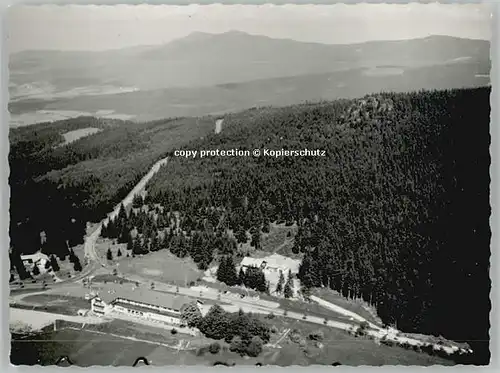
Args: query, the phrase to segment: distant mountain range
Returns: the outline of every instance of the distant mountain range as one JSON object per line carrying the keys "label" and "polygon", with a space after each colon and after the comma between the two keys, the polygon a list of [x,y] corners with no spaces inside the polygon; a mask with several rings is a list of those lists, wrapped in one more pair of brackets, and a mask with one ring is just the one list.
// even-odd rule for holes
{"label": "distant mountain range", "polygon": [[197,115],[243,108],[257,105],[290,104],[300,101],[349,97],[381,90],[410,90],[426,88],[455,88],[489,84],[489,41],[464,39],[446,36],[435,36],[404,41],[377,41],[346,45],[330,45],[272,38],[233,31],[221,34],[194,33],[164,45],[144,46],[98,52],[48,51],[23,51],[10,56],[10,74],[11,114],[19,114],[40,110],[69,110],[94,112],[101,110],[130,114],[138,118],[156,118],[160,116]]}

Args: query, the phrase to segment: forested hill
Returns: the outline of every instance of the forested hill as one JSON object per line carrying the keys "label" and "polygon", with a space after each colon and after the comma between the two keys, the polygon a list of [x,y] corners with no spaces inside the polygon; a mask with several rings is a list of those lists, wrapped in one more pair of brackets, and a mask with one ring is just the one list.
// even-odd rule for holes
{"label": "forested hill", "polygon": [[[9,176],[10,194],[10,245],[16,255],[33,253],[41,248],[44,252],[64,257],[68,254],[68,245],[73,246],[83,242],[87,222],[96,222],[102,219],[133,187],[155,161],[161,158],[174,147],[213,131],[214,119],[209,117],[169,119],[145,123],[138,123],[126,121],[81,117],[52,123],[44,123],[10,130]],[[63,135],[69,131],[97,127],[101,132],[82,138],[67,145],[63,145]],[[41,242],[40,232],[45,232],[45,242]]]}
{"label": "forested hill", "polygon": [[[255,149],[325,149],[326,157],[246,157],[190,159],[175,158],[155,176],[148,188],[150,201],[160,203],[171,210],[179,211],[184,231],[235,232],[239,241],[246,241],[243,231],[252,232],[254,242],[270,222],[279,220],[300,225],[293,250],[304,254],[299,277],[305,287],[329,286],[347,297],[361,297],[375,305],[382,320],[402,330],[439,335],[459,341],[467,341],[475,351],[475,363],[488,362],[490,293],[489,266],[490,248],[489,207],[489,88],[478,89],[376,95],[359,99],[281,108],[255,109],[225,116],[223,133],[192,142],[185,149]],[[205,250],[216,250],[208,245]]]}

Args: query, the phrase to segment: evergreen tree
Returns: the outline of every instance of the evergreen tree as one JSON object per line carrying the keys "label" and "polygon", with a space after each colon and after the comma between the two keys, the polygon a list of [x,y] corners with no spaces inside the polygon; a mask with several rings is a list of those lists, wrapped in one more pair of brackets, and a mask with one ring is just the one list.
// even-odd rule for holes
{"label": "evergreen tree", "polygon": [[128,229],[125,224],[121,226],[120,233],[120,234],[118,238],[118,243],[122,244],[128,242],[128,238],[130,234],[129,230]]}
{"label": "evergreen tree", "polygon": [[256,250],[260,250],[261,248],[261,237],[260,232],[257,228],[252,234],[252,239],[250,245],[256,249]]}
{"label": "evergreen tree", "polygon": [[216,272],[216,277],[218,281],[225,283],[227,279],[227,272],[226,263],[225,257],[222,257],[220,261],[219,265]]}
{"label": "evergreen tree", "polygon": [[242,266],[240,268],[238,276],[238,285],[245,285],[246,281],[245,277],[245,273]]}
{"label": "evergreen tree", "polygon": [[120,249],[118,249],[117,254],[118,257],[121,257],[122,255],[122,253]]}
{"label": "evergreen tree", "polygon": [[159,250],[160,249],[158,241],[156,234],[155,232],[152,236],[150,244],[150,251],[152,251],[154,252]]}
{"label": "evergreen tree", "polygon": [[288,298],[286,299],[293,297],[293,284],[292,279],[290,271],[288,277],[288,278],[285,284],[283,292],[285,298]]}
{"label": "evergreen tree", "polygon": [[238,284],[238,274],[232,256],[227,256],[226,258],[225,271],[226,279],[225,283],[230,286],[233,286]]}
{"label": "evergreen tree", "polygon": [[108,248],[106,256],[107,256],[107,260],[113,260],[113,257],[112,252],[110,248]]}
{"label": "evergreen tree", "polygon": [[144,203],[143,198],[141,195],[138,194],[133,197],[133,201],[132,204],[133,208],[140,208],[142,207]]}
{"label": "evergreen tree", "polygon": [[132,250],[134,246],[134,241],[131,234],[130,235],[130,231],[127,238],[127,250]]}
{"label": "evergreen tree", "polygon": [[247,237],[245,229],[243,227],[239,227],[235,234],[235,237],[238,243],[246,243],[247,241]]}
{"label": "evergreen tree", "polygon": [[54,272],[58,272],[60,269],[58,262],[55,256],[53,255],[51,255],[50,258],[50,263],[52,268]]}
{"label": "evergreen tree", "polygon": [[80,272],[82,270],[82,266],[78,257],[75,256],[74,265],[74,270],[78,272]]}
{"label": "evergreen tree", "polygon": [[117,218],[120,223],[127,221],[128,217],[124,206],[123,203],[120,206],[119,212]]}
{"label": "evergreen tree", "polygon": [[220,305],[216,304],[217,305],[212,306],[208,312],[203,318],[199,324],[199,329],[206,337],[218,340],[225,338],[229,331],[229,325],[230,321],[227,314]]}
{"label": "evergreen tree", "polygon": [[281,294],[283,291],[284,282],[285,282],[284,276],[282,271],[280,269],[279,280],[276,289],[276,293],[279,294]]}

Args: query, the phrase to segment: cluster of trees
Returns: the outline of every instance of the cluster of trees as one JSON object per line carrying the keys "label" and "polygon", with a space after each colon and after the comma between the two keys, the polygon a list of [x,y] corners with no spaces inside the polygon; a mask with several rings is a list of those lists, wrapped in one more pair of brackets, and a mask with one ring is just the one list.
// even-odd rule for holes
{"label": "cluster of trees", "polygon": [[[215,255],[223,255],[234,252],[237,246],[236,240],[225,232],[211,230],[207,231],[200,228],[186,230],[182,228],[184,220],[172,211],[159,206],[147,205],[140,208],[134,208],[128,213],[122,204],[118,214],[114,219],[110,219],[108,223],[103,225],[101,236],[110,239],[115,239],[119,243],[126,243],[133,256],[142,255],[164,249],[168,250],[175,255],[181,258],[190,256],[200,269],[206,270],[212,261]],[[138,206],[138,197],[134,205]],[[112,259],[111,252],[107,258]]]}
{"label": "cluster of trees", "polygon": [[228,255],[221,258],[216,274],[217,280],[224,283],[229,286],[242,285],[248,288],[267,293],[269,292],[269,286],[262,269],[257,267],[248,267],[245,271],[242,266],[238,273],[232,256]]}
{"label": "cluster of trees", "polygon": [[[224,133],[193,141],[189,148],[248,149],[321,149],[326,151],[327,157],[285,157],[172,159],[167,170],[160,171],[148,185],[147,203],[159,203],[181,213],[185,226],[210,231],[221,229],[234,234],[240,242],[247,240],[249,234],[264,232],[270,221],[281,221],[298,224],[294,250],[304,256],[299,276],[305,287],[327,286],[350,298],[361,298],[375,306],[383,321],[405,331],[442,335],[450,339],[471,341],[479,362],[488,360],[490,292],[489,267],[490,250],[489,205],[489,88],[376,95],[367,98],[259,111],[255,110],[226,116]],[[462,289],[475,289],[464,303]]]}
{"label": "cluster of trees", "polygon": [[290,269],[286,280],[285,282],[285,277],[282,271],[280,269],[280,274],[278,282],[275,291],[278,294],[282,294],[286,299],[293,297],[293,279],[292,274]]}
{"label": "cluster of trees", "polygon": [[263,345],[269,342],[270,338],[270,328],[268,324],[262,321],[250,313],[245,313],[241,310],[237,313],[229,313],[225,311],[218,305],[214,305],[204,317],[196,316],[197,322],[189,325],[198,328],[206,337],[218,340],[224,340],[231,345],[230,350],[243,355],[258,356],[262,350]]}

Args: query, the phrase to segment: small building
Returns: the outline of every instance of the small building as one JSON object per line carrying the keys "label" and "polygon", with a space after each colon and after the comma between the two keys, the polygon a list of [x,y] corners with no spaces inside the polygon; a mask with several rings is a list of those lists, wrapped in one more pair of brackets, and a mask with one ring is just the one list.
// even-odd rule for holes
{"label": "small building", "polygon": [[28,255],[21,255],[21,259],[25,267],[30,268],[30,269],[34,267],[34,265],[37,265],[42,272],[45,267],[45,265],[49,260],[48,256],[40,252],[36,252],[36,253]]}
{"label": "small building", "polygon": [[184,308],[189,304],[193,304],[199,307],[200,303],[197,299],[174,294],[160,292],[144,288],[139,288],[132,285],[134,284],[123,284],[119,286],[104,286],[99,290],[97,295],[91,299],[91,309],[94,314],[102,316],[113,316],[113,315],[130,317],[155,323],[160,323],[175,326],[182,326],[181,315]]}
{"label": "small building", "polygon": [[244,257],[240,265],[245,270],[249,267],[257,267],[261,268],[264,272],[277,273],[280,271],[282,271],[285,277],[290,270],[293,276],[298,273],[300,265],[300,261],[277,254],[275,254],[262,258]]}

